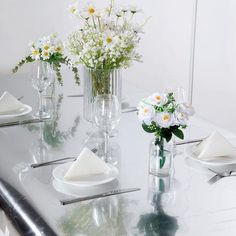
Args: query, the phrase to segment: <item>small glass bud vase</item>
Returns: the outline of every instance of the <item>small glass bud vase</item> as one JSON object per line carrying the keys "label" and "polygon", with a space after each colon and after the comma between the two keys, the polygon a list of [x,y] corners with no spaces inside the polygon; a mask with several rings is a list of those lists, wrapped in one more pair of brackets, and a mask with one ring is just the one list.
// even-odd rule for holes
{"label": "small glass bud vase", "polygon": [[173,154],[174,146],[172,141],[171,141],[167,143],[165,139],[161,137],[158,137],[150,143],[149,162],[149,173],[156,176],[161,177],[165,177],[169,176],[172,172],[173,167]]}

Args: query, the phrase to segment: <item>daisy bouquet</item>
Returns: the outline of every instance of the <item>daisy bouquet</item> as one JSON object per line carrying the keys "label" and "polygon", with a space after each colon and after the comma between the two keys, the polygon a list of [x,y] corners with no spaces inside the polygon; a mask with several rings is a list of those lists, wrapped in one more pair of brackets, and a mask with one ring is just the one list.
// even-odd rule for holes
{"label": "daisy bouquet", "polygon": [[149,133],[153,133],[155,137],[155,145],[159,145],[159,156],[163,158],[161,165],[161,167],[164,163],[164,141],[169,142],[172,138],[173,135],[181,139],[184,139],[184,135],[183,131],[187,126],[189,116],[193,115],[194,111],[190,105],[185,102],[177,102],[175,98],[173,93],[155,93],[150,96],[144,99],[139,103],[138,108],[138,118],[141,120],[144,131]]}
{"label": "daisy bouquet", "polygon": [[135,7],[125,7],[119,8],[114,4],[114,0],[112,0],[108,6],[102,9],[98,9],[93,3],[88,3],[84,8],[80,6],[81,12],[79,9],[79,5],[77,2],[69,6],[70,12],[81,21],[81,26],[70,34],[68,40],[68,47],[71,53],[77,57],[76,62],[91,70],[93,70],[95,74],[101,74],[100,84],[95,82],[99,80],[94,74],[94,83],[99,91],[101,93],[105,93],[110,89],[106,87],[108,75],[111,70],[122,68],[127,68],[131,65],[132,61],[141,61],[141,55],[136,51],[140,40],[140,35],[143,24],[138,25],[133,22],[136,15],[141,11]]}
{"label": "daisy bouquet", "polygon": [[27,63],[30,63],[36,61],[42,61],[47,62],[52,65],[53,70],[55,71],[58,82],[62,85],[63,84],[61,72],[61,65],[64,64],[70,68],[74,74],[74,77],[77,84],[80,84],[80,77],[79,79],[78,69],[73,65],[72,61],[68,57],[64,55],[64,47],[62,41],[58,40],[57,36],[54,34],[40,38],[37,42],[32,42],[29,44],[30,48],[30,54],[20,61],[13,69],[13,73],[16,73],[20,67]]}

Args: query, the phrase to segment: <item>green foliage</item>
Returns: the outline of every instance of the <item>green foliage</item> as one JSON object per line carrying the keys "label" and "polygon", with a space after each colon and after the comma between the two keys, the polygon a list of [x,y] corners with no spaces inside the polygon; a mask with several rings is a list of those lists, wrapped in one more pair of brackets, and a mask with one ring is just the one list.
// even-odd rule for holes
{"label": "green foliage", "polygon": [[179,129],[179,126],[172,126],[171,129],[172,133],[177,137],[181,139],[184,139],[184,135],[183,131]]}
{"label": "green foliage", "polygon": [[[63,81],[61,71],[61,65],[63,64],[70,68],[74,74],[74,78],[77,85],[80,85],[80,79],[78,69],[72,62],[68,57],[62,57],[64,56],[60,53],[55,53],[51,55],[49,59],[44,60],[40,59],[41,60],[47,62],[51,64],[56,75],[57,80],[60,85],[63,85]],[[34,59],[29,55],[20,61],[12,70],[13,73],[16,73],[20,67],[27,63],[31,63],[35,61],[35,59]]]}
{"label": "green foliage", "polygon": [[156,131],[156,126],[152,124],[153,125],[148,125],[144,123],[143,122],[142,127],[144,130],[145,131],[149,133],[155,133]]}

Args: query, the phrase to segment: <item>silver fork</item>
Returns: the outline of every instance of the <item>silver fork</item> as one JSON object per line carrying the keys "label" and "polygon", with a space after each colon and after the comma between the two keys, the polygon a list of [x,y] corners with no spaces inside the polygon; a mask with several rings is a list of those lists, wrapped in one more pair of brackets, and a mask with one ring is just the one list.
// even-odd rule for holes
{"label": "silver fork", "polygon": [[208,181],[209,184],[213,184],[220,180],[221,179],[225,177],[227,177],[231,176],[234,171],[230,171],[222,173],[219,173],[211,169],[207,169],[214,173],[217,175],[215,175],[210,179]]}
{"label": "silver fork", "polygon": [[[63,164],[69,162],[76,161],[77,157],[64,157],[66,158],[62,158],[50,161],[38,163],[32,164],[29,166],[32,168],[37,168],[46,166],[51,165],[56,165]],[[91,149],[92,152],[96,153],[98,151],[97,148],[95,148]]]}

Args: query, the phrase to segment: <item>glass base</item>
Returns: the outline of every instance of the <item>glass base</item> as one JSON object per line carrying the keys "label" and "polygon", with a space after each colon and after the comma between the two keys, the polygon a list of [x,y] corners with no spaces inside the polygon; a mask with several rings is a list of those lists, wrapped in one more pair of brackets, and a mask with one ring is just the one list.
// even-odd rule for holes
{"label": "glass base", "polygon": [[50,114],[45,112],[37,112],[34,116],[34,117],[42,119],[49,118],[50,118]]}

